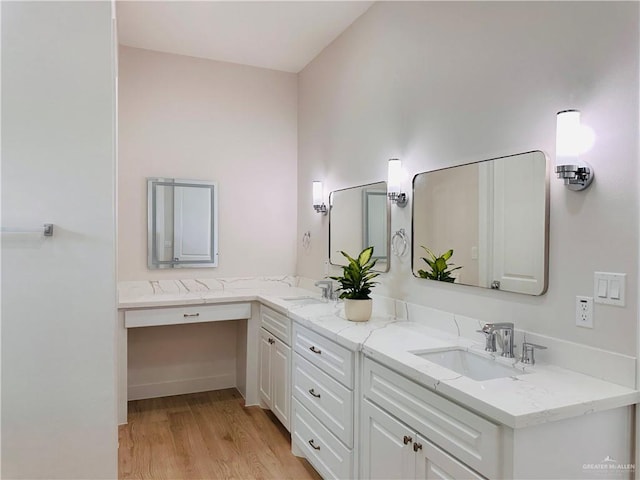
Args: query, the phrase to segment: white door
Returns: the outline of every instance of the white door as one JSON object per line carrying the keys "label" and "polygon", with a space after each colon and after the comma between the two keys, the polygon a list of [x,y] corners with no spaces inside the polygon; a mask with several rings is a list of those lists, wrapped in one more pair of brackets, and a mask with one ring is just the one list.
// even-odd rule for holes
{"label": "white door", "polygon": [[174,186],[174,261],[212,261],[212,188],[185,186]]}
{"label": "white door", "polygon": [[416,452],[416,478],[422,480],[467,480],[471,479],[476,480],[482,480],[484,478],[468,467],[436,446],[420,435],[416,436],[414,449]]}
{"label": "white door", "polygon": [[272,358],[271,352],[273,339],[272,335],[263,328],[260,329],[260,362],[259,383],[260,395],[262,399],[270,409],[272,405],[272,385],[271,381],[272,377],[272,366],[271,362]]}
{"label": "white door", "polygon": [[290,407],[291,395],[290,380],[291,348],[276,338],[274,338],[275,342],[272,346],[271,353],[272,387],[272,406],[271,410],[285,427],[290,431]]}
{"label": "white door", "polygon": [[528,160],[520,157],[518,162],[511,162],[508,158],[493,162],[493,180],[494,184],[493,209],[493,271],[491,282],[497,281],[501,290],[537,295],[543,293],[545,286],[545,229],[540,227],[546,222],[546,194],[545,185],[546,167],[545,162],[540,162],[534,151]]}
{"label": "white door", "polygon": [[383,480],[404,479],[415,479],[415,454],[413,450],[414,432],[406,426],[368,401],[364,399],[362,411],[363,433],[362,465],[361,470],[364,479],[379,479]]}

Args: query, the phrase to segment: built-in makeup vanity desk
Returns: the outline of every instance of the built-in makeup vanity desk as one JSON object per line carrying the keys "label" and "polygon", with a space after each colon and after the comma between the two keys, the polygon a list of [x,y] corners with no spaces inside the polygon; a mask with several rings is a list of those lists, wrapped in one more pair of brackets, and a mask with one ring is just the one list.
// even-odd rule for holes
{"label": "built-in makeup vanity desk", "polygon": [[[261,309],[270,308],[287,318],[287,304],[282,298],[310,296],[310,291],[294,287],[296,279],[292,277],[249,278],[119,282],[118,349],[118,418],[120,425],[127,422],[127,400],[186,393],[211,389],[236,387],[244,397],[247,405],[260,405],[259,360],[261,329]],[[223,374],[207,376],[206,365],[199,367],[200,376],[183,378],[181,363],[171,364],[177,357],[189,355],[189,342],[204,343],[220,350],[219,363],[226,365]],[[133,337],[142,351],[138,356],[152,359],[154,363],[146,369],[145,379],[152,379],[141,385],[130,385],[129,344]],[[214,322],[220,322],[220,329],[203,331],[198,329]],[[173,378],[169,383],[154,370],[170,371]],[[193,330],[187,340],[179,336],[189,329]],[[175,348],[171,345],[174,339],[170,337],[175,334]],[[153,344],[160,336],[161,342]]]}

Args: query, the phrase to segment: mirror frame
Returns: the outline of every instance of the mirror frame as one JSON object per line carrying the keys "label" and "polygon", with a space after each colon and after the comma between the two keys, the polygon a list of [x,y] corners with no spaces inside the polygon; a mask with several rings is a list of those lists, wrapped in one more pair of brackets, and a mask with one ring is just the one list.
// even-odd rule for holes
{"label": "mirror frame", "polygon": [[[332,246],[331,237],[332,226],[331,217],[333,210],[334,195],[335,193],[358,188],[364,188],[362,198],[366,198],[366,187],[372,187],[380,184],[384,184],[386,190],[388,187],[386,181],[382,181],[334,190],[329,193],[329,224],[328,247],[328,258],[330,265],[341,267],[344,265],[333,263],[331,259]],[[381,273],[385,273],[389,271],[391,250],[390,244],[391,240],[390,236],[391,232],[391,206],[387,195],[385,193],[386,203],[386,221],[387,225],[386,230],[387,243],[386,254],[386,261],[379,264],[385,264],[385,269],[377,268],[371,270]],[[367,211],[367,204],[363,201],[362,211],[363,213],[363,220],[362,231],[360,235],[364,242],[366,238],[365,223]],[[361,252],[354,252],[351,254],[357,254]],[[380,259],[380,257],[376,256],[374,258]]]}
{"label": "mirror frame", "polygon": [[[158,177],[149,177],[147,180],[147,218],[148,222],[147,241],[147,268],[152,269],[185,268],[203,268],[218,267],[218,262],[219,251],[218,244],[218,187],[216,182]],[[174,186],[208,188],[211,190],[211,230],[211,243],[210,250],[212,261],[159,261],[156,250],[155,234],[156,218],[155,191],[155,186]]]}
{"label": "mirror frame", "polygon": [[[483,290],[495,290],[522,295],[535,296],[540,296],[545,294],[548,290],[549,283],[548,279],[549,275],[549,252],[550,220],[550,164],[548,156],[541,150],[532,150],[514,154],[471,162],[417,173],[413,176],[412,183],[412,198],[415,199],[415,183],[418,176],[428,173],[453,169],[457,168],[491,161],[500,160],[527,154],[538,153],[542,154],[545,160],[545,175],[544,179],[545,185],[544,226],[543,279],[543,287],[541,293],[533,294],[509,290],[503,290],[477,285],[461,283],[450,283],[453,285],[460,285],[471,287],[479,288]],[[428,280],[416,274],[414,267],[415,260],[414,256],[415,252],[414,244],[415,240],[415,214],[416,202],[412,200],[411,227],[411,259],[410,266],[412,275],[416,278]]]}

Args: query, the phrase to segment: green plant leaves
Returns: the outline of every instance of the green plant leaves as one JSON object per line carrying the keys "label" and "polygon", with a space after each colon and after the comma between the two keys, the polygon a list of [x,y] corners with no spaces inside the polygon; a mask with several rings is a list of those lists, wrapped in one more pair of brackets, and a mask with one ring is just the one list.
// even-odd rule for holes
{"label": "green plant leaves", "polygon": [[349,261],[348,265],[342,267],[343,271],[343,276],[329,277],[341,284],[338,291],[342,291],[339,298],[356,299],[370,299],[369,295],[373,286],[378,283],[371,280],[380,274],[370,271],[375,266],[377,259],[371,260],[373,253],[374,247],[366,247],[358,256],[356,260],[344,251],[341,251],[342,255]]}

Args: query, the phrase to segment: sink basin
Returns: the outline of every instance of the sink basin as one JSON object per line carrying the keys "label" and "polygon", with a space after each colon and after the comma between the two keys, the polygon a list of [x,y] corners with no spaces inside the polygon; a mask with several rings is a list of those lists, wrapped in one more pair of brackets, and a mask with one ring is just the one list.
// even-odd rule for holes
{"label": "sink basin", "polygon": [[294,305],[298,305],[299,306],[304,305],[317,304],[321,304],[326,303],[324,300],[313,297],[305,296],[299,297],[284,297],[281,299]]}
{"label": "sink basin", "polygon": [[492,359],[481,356],[459,348],[445,350],[426,352],[409,352],[415,355],[462,375],[477,381],[481,381],[499,378],[510,377],[516,375],[521,375],[525,373],[521,370],[499,363]]}

